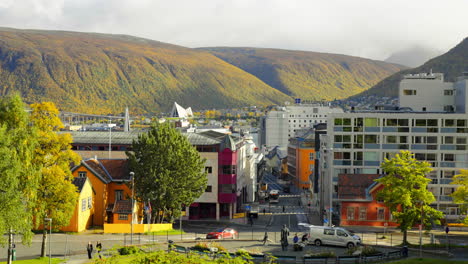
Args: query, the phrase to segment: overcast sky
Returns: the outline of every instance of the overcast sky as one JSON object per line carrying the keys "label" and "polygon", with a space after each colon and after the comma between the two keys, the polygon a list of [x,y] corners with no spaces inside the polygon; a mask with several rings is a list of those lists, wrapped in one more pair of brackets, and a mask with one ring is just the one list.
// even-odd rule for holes
{"label": "overcast sky", "polygon": [[240,46],[294,49],[345,54],[377,59],[384,59],[394,52],[417,45],[445,52],[468,36],[468,0],[321,0],[196,0],[7,0],[0,0],[0,26],[22,28],[69,30],[76,31],[127,34],[190,47],[223,46]]}

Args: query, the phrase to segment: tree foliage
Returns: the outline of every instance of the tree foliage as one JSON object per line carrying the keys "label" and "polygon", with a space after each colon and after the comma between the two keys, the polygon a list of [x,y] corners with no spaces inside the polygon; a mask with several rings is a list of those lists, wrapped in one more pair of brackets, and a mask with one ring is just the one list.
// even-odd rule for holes
{"label": "tree foliage", "polygon": [[441,212],[429,206],[435,199],[433,194],[427,190],[427,186],[430,181],[425,175],[431,171],[430,164],[425,161],[419,161],[414,158],[414,154],[408,151],[401,151],[400,154],[396,154],[394,158],[385,160],[381,165],[386,175],[376,180],[383,185],[383,189],[378,193],[378,198],[383,200],[385,204],[390,210],[399,225],[400,230],[404,233],[404,243],[406,243],[407,230],[423,221],[425,228],[429,230],[433,223],[440,224],[440,219],[444,216]]}
{"label": "tree foliage", "polygon": [[[152,125],[148,132],[140,135],[133,143],[133,151],[128,153],[131,170],[135,173],[135,189],[137,198],[141,201],[145,202],[150,201],[153,211],[152,221],[160,222],[165,214],[170,221],[179,216],[182,206],[188,206],[205,191],[207,181],[207,177],[204,171],[204,166],[205,160],[201,158],[198,152],[190,143],[186,137],[181,134],[167,123]],[[163,215],[157,213],[163,211]]]}
{"label": "tree foliage", "polygon": [[[38,129],[39,140],[39,144],[36,149],[35,162],[42,166],[38,191],[38,204],[34,207],[35,223],[35,228],[43,223],[45,216],[53,219],[53,227],[58,228],[68,225],[75,209],[78,197],[76,187],[72,182],[73,177],[70,168],[70,164],[79,162],[80,158],[76,153],[71,150],[72,139],[70,134],[59,134],[57,133],[63,125],[58,115],[59,111],[52,102],[45,102],[31,105],[32,110],[31,115],[32,124]],[[44,229],[41,256],[45,256],[45,245],[47,233]]]}
{"label": "tree foliage", "polygon": [[462,168],[461,173],[462,174],[455,175],[451,184],[459,185],[456,190],[451,196],[453,197],[454,202],[460,205],[460,215],[465,215],[463,222],[468,225],[468,170]]}
{"label": "tree foliage", "polygon": [[[40,174],[41,165],[34,163],[35,151],[38,145],[38,137],[37,130],[33,127],[29,125],[30,121],[29,116],[25,110],[25,106],[18,94],[10,97],[5,97],[0,100],[0,234],[4,234],[12,231],[22,235],[22,239],[23,243],[29,243],[32,238],[32,234],[31,230],[32,226],[33,214],[32,208],[36,205],[37,195],[37,190],[39,186]],[[0,243],[5,244],[5,236],[0,236]]]}

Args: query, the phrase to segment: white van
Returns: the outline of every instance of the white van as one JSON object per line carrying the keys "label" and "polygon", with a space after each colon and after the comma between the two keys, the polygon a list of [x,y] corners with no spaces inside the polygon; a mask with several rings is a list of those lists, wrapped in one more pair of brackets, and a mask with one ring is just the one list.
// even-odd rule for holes
{"label": "white van", "polygon": [[348,248],[352,248],[360,244],[361,244],[361,240],[359,236],[353,234],[349,231],[343,228],[337,227],[320,226],[316,226],[305,224],[299,224],[309,229],[309,236],[310,234],[309,242],[314,244],[317,246],[321,246],[322,244],[327,245],[344,246]]}

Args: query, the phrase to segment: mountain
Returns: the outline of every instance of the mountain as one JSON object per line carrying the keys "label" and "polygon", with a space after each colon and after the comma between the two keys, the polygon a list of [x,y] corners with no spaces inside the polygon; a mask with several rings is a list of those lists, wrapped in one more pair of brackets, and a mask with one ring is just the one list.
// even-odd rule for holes
{"label": "mountain", "polygon": [[159,111],[169,111],[175,101],[184,106],[196,109],[230,107],[253,105],[279,104],[291,98],[267,85],[256,77],[226,62],[207,52],[130,36],[56,31],[22,30],[0,28],[0,96],[19,91],[26,102],[51,101],[57,104],[62,110],[102,114],[122,112],[127,105],[133,113],[155,113]]}
{"label": "mountain", "polygon": [[366,90],[385,77],[407,67],[368,59],[343,55],[302,51],[283,50],[279,49],[253,48],[208,47],[200,49],[210,52],[220,58],[256,76],[270,86],[290,96],[310,100],[331,100],[344,98]]}
{"label": "mountain", "polygon": [[196,109],[229,108],[250,105],[263,105],[280,104],[293,100],[291,96],[315,100],[341,98],[356,94],[370,87],[379,80],[401,69],[401,66],[349,56],[286,50],[230,48],[195,49],[124,35],[0,28],[0,96],[19,92],[27,103],[50,101],[56,103],[61,110],[68,111],[99,114],[121,113],[127,105],[131,112],[136,114],[168,112],[175,101],[184,106]]}
{"label": "mountain", "polygon": [[428,61],[419,67],[403,70],[392,75],[384,79],[370,89],[360,94],[353,96],[355,98],[372,95],[383,96],[398,96],[398,87],[403,75],[410,74],[422,73],[426,72],[427,73],[431,71],[444,73],[444,80],[453,82],[457,77],[462,75],[462,72],[468,71],[468,38],[465,38],[463,41],[446,53],[432,59]]}
{"label": "mountain", "polygon": [[401,50],[390,55],[385,61],[385,62],[398,64],[408,66],[406,67],[412,68],[420,66],[424,63],[430,59],[440,55],[444,52],[420,46],[415,46],[407,49]]}

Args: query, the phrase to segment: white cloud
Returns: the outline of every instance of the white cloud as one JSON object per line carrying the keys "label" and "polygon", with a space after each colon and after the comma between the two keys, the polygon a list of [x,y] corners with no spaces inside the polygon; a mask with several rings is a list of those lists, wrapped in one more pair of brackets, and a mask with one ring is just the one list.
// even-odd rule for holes
{"label": "white cloud", "polygon": [[468,1],[464,0],[439,1],[433,0],[415,0],[411,1],[399,0],[330,0],[324,1],[308,0],[124,0],[0,0],[0,26],[25,28],[72,30],[135,35],[190,47],[213,46],[248,46],[306,50],[345,54],[380,59],[384,59],[393,52],[417,45],[445,51],[454,46],[467,36],[468,22],[465,15],[468,8]]}

